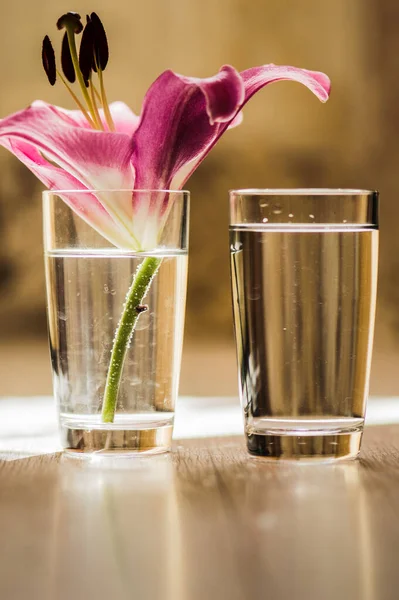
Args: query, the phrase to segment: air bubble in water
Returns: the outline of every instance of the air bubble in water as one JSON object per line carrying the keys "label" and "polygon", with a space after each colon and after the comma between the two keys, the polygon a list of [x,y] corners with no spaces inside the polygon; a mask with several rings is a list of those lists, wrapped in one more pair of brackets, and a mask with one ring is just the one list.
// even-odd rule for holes
{"label": "air bubble in water", "polygon": [[277,215],[282,213],[283,211],[282,207],[279,205],[275,205],[272,212]]}
{"label": "air bubble in water", "polygon": [[263,223],[267,223],[268,222],[268,218],[263,218]]}
{"label": "air bubble in water", "polygon": [[259,206],[262,208],[268,207],[269,205],[269,203],[267,202],[263,202],[262,204],[261,202]]}
{"label": "air bubble in water", "polygon": [[312,214],[309,214],[309,218],[313,219],[316,217]]}
{"label": "air bubble in water", "polygon": [[291,218],[295,217],[294,216],[293,213],[289,213],[288,217]]}

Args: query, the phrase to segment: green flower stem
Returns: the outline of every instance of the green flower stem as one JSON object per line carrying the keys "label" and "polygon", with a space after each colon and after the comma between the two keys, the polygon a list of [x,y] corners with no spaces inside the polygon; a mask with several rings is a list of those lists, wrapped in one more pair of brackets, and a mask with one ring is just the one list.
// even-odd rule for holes
{"label": "green flower stem", "polygon": [[104,394],[102,412],[102,421],[105,423],[112,423],[114,419],[119,387],[126,354],[138,319],[141,313],[145,311],[146,307],[142,306],[143,300],[148,292],[152,281],[162,261],[162,258],[152,257],[146,257],[139,266],[136,272],[129,290],[127,294],[121,318],[117,328],[113,345]]}

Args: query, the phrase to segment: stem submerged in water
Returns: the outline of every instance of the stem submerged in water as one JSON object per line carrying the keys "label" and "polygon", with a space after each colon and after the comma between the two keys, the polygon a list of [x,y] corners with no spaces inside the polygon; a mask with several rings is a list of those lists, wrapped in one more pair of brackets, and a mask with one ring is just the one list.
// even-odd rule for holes
{"label": "stem submerged in water", "polygon": [[108,370],[103,402],[102,413],[102,421],[106,423],[112,423],[114,419],[119,387],[126,354],[139,316],[145,309],[142,305],[143,300],[148,292],[152,281],[162,261],[162,258],[150,257],[146,257],[139,266],[134,276],[133,280],[126,297],[126,302],[116,332],[111,354],[111,358]]}

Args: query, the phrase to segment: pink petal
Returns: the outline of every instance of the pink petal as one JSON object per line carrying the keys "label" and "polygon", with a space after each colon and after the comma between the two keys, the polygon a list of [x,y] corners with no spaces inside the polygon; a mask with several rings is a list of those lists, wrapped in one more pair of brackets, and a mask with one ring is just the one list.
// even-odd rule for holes
{"label": "pink petal", "polygon": [[[79,126],[80,120],[75,111],[65,111],[41,102],[35,102],[32,106],[0,121],[0,145],[5,145],[9,142],[24,142],[32,147],[46,160],[48,165],[55,163],[86,188],[99,190],[112,189],[134,189],[134,172],[131,162],[131,137],[124,133],[101,132]],[[107,210],[114,218],[131,220],[132,216],[131,198],[127,195],[124,204],[116,208],[103,196],[101,201]]]}
{"label": "pink petal", "polygon": [[244,82],[245,88],[245,100],[244,104],[260,89],[266,85],[275,82],[285,80],[293,81],[301,83],[307,87],[317,96],[320,101],[325,102],[328,100],[330,92],[330,80],[324,73],[302,69],[290,66],[279,66],[270,64],[257,67],[251,68],[241,72],[241,76]]}
{"label": "pink petal", "polygon": [[69,126],[82,128],[89,129],[93,129],[83,114],[80,110],[69,110],[64,108],[49,104],[45,103],[39,100],[33,102],[30,108],[39,109],[43,108],[44,105],[49,112],[53,113],[55,117]]}
{"label": "pink petal", "polygon": [[136,172],[136,188],[168,188],[175,173],[188,162],[196,157],[213,139],[221,123],[228,123],[233,120],[243,99],[243,84],[237,71],[231,67],[225,66],[214,77],[201,80],[181,76],[169,71],[162,73],[149,89],[144,100],[140,124],[133,137],[133,162]]}
{"label": "pink petal", "polygon": [[247,69],[240,73],[244,83],[245,91],[245,97],[234,119],[227,124],[221,125],[215,135],[213,140],[198,156],[190,165],[190,169],[185,171],[181,177],[179,173],[173,183],[173,187],[182,187],[187,180],[213,147],[228,127],[231,128],[239,124],[242,120],[242,115],[241,110],[254,94],[261,90],[266,85],[280,81],[294,81],[302,84],[312,91],[321,102],[326,102],[329,97],[331,86],[330,80],[323,72],[312,71],[289,66],[279,66],[272,64]]}
{"label": "pink petal", "polygon": [[140,124],[133,137],[134,147],[132,159],[136,172],[136,188],[156,188],[181,187],[190,175],[197,167],[228,127],[236,126],[241,120],[240,111],[249,99],[266,84],[281,80],[290,80],[300,82],[306,86],[323,102],[328,99],[330,84],[328,77],[321,73],[290,67],[269,65],[249,69],[239,74],[230,66],[224,66],[216,76],[202,80],[183,77],[170,71],[163,72],[146,93]]}
{"label": "pink petal", "polygon": [[[132,136],[136,130],[138,126],[140,121],[140,117],[134,114],[128,106],[122,102],[118,101],[110,104],[109,108],[115,125],[116,131],[122,133]],[[100,112],[103,114],[103,111]]]}
{"label": "pink petal", "polygon": [[94,189],[133,187],[133,173],[129,163],[131,155],[131,140],[128,135],[121,133],[114,133],[98,131],[80,126],[76,111],[65,111],[39,101],[25,109],[0,121],[0,145],[3,138],[24,140],[34,146],[40,153],[71,173],[87,187]]}
{"label": "pink petal", "polygon": [[[138,126],[141,117],[134,114],[126,104],[118,101],[110,104],[109,106],[113,121],[115,126],[116,132],[126,134],[130,136],[134,133]],[[44,106],[59,119],[63,121],[68,125],[81,128],[93,130],[86,118],[80,110],[70,110],[60,107],[44,103],[41,101],[36,101],[31,106],[40,108]],[[107,128],[103,110],[99,109],[100,116],[103,123]]]}
{"label": "pink petal", "polygon": [[236,115],[232,121],[230,121],[228,128],[231,129],[236,127],[240,125],[243,121],[243,112],[241,111],[239,111]]}
{"label": "pink petal", "polygon": [[245,96],[245,92],[242,80],[238,72],[232,66],[224,65],[216,76],[204,79],[181,77],[188,85],[197,85],[202,92],[205,98],[206,111],[211,125],[217,122],[222,122],[231,121],[231,117],[236,114],[238,106],[243,102]]}
{"label": "pink petal", "polygon": [[19,140],[14,140],[3,143],[15,156],[29,168],[48,189],[69,190],[79,190],[79,194],[64,191],[60,196],[79,216],[113,244],[120,247],[131,247],[136,248],[131,236],[120,224],[116,223],[94,194],[90,192],[74,177],[64,170],[48,163],[33,146]]}

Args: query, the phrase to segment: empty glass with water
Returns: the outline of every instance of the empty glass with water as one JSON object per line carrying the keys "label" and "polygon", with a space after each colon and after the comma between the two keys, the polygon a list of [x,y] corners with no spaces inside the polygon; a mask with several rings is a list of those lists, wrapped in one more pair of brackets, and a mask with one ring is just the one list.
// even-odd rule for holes
{"label": "empty glass with water", "polygon": [[277,459],[324,459],[352,458],[358,455],[363,430],[372,351],[377,281],[378,239],[378,192],[358,190],[301,189],[295,190],[233,190],[230,195],[230,236],[233,309],[238,359],[240,395],[244,414],[247,445],[250,454]]}

